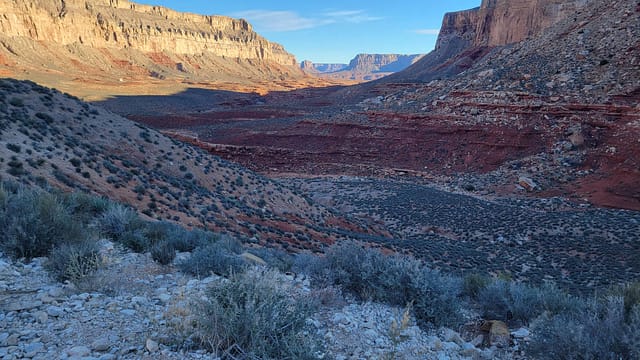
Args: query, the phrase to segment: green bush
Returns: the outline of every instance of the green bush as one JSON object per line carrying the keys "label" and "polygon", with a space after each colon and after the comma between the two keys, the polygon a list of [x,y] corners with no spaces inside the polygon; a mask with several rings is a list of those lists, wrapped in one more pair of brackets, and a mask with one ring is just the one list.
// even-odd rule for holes
{"label": "green bush", "polygon": [[121,236],[115,239],[120,243],[131,250],[137,253],[143,253],[150,249],[152,244],[145,234],[144,228],[138,228],[125,231]]}
{"label": "green bush", "polygon": [[469,274],[463,277],[463,294],[468,296],[473,299],[477,299],[480,292],[485,288],[491,283],[491,279],[486,276],[478,274]]}
{"label": "green bush", "polygon": [[97,225],[104,234],[114,239],[119,238],[126,231],[131,229],[131,227],[136,225],[141,221],[135,211],[125,206],[118,204],[114,204],[106,209],[98,219],[97,217]]}
{"label": "green bush", "polygon": [[616,287],[611,291],[612,295],[617,296],[622,296],[624,303],[625,316],[630,316],[631,312],[636,306],[640,305],[640,282],[636,281],[625,285]]}
{"label": "green bush", "polygon": [[412,276],[410,301],[412,301],[416,319],[418,323],[424,326],[428,323],[438,326],[455,326],[460,324],[463,319],[461,309],[466,306],[461,299],[462,289],[462,282],[460,278],[439,273],[438,271],[423,267],[417,273]]}
{"label": "green bush", "polygon": [[176,255],[176,251],[169,241],[164,240],[157,243],[151,247],[151,253],[153,260],[163,265],[167,265],[171,263],[175,259]]}
{"label": "green bush", "polygon": [[624,322],[624,305],[622,297],[609,297],[600,301],[593,301],[585,307],[581,312],[572,314],[564,313],[553,316],[547,314],[532,323],[532,339],[526,348],[527,354],[540,359],[569,359],[601,360],[633,359],[638,349],[638,344],[632,342],[625,335],[625,331],[638,331],[638,324],[633,324],[634,328]]}
{"label": "green bush", "polygon": [[460,297],[462,290],[462,284],[458,278],[447,276],[423,266],[419,261],[410,258],[399,256],[387,256],[376,250],[363,248],[355,243],[347,241],[330,247],[320,265],[312,267],[318,272],[311,274],[315,281],[320,283],[337,285],[361,299],[386,302],[395,305],[403,306],[413,302],[416,319],[423,324],[430,323],[437,325],[457,325],[461,315],[460,308],[462,304]]}
{"label": "green bush", "polygon": [[103,234],[131,249],[136,252],[144,252],[150,248],[151,243],[146,234],[146,230],[147,224],[141,219],[135,211],[123,205],[117,204],[111,204],[96,220],[97,225]]}
{"label": "green bush", "polygon": [[623,339],[624,343],[628,346],[629,355],[631,359],[640,359],[640,305],[635,305],[627,315],[627,323],[624,330],[624,334]]}
{"label": "green bush", "polygon": [[580,300],[563,292],[552,284],[545,284],[538,288],[529,286],[525,284],[508,281],[500,279],[496,279],[479,292],[477,300],[483,312],[483,318],[492,319],[504,320],[510,317],[517,320],[520,320],[526,323],[546,312],[552,314],[568,313],[568,314],[577,312],[581,310],[583,305]]}
{"label": "green bush", "polygon": [[189,252],[194,250],[198,247],[213,243],[219,240],[220,236],[211,232],[200,229],[195,229],[188,231],[183,229],[182,233],[170,237],[169,240],[172,246],[176,251],[183,252]]}
{"label": "green bush", "polygon": [[314,311],[314,302],[309,299],[292,297],[289,289],[285,288],[275,272],[268,271],[264,273],[248,273],[232,276],[228,282],[217,282],[208,292],[207,301],[203,303],[196,317],[196,336],[204,346],[208,347],[224,359],[316,359],[320,342],[314,334],[313,330],[308,329],[307,319]]}
{"label": "green bush", "polygon": [[201,247],[197,248],[187,260],[183,261],[178,265],[181,271],[197,276],[207,276],[213,273],[222,276],[229,276],[234,273],[244,272],[246,265],[245,260],[236,253],[227,248],[221,241]]}
{"label": "green bush", "polygon": [[88,231],[83,224],[75,219],[69,209],[57,195],[41,191],[29,190],[19,186],[14,193],[6,193],[5,187],[5,198],[2,211],[4,215],[0,220],[0,225],[3,230],[0,234],[0,244],[6,253],[16,258],[25,258],[30,259],[34,257],[45,256],[56,246],[63,243],[76,243],[85,239]]}
{"label": "green bush", "polygon": [[83,192],[73,192],[63,197],[64,204],[68,207],[75,218],[80,220],[84,223],[89,223],[103,214],[109,207],[114,206],[110,200],[100,197],[87,194]]}
{"label": "green bush", "polygon": [[20,153],[21,151],[21,146],[17,144],[13,144],[9,143],[7,145],[6,143],[6,148],[16,153]]}
{"label": "green bush", "polygon": [[77,243],[71,243],[63,244],[55,248],[49,255],[46,267],[58,281],[63,281],[68,280],[76,284],[90,275],[101,266],[101,261],[98,246],[96,242],[91,240],[88,240]]}
{"label": "green bush", "polygon": [[253,248],[248,250],[248,252],[260,258],[266,262],[269,266],[277,269],[282,272],[287,272],[291,271],[293,264],[293,257],[285,251],[279,249],[269,248]]}
{"label": "green bush", "polygon": [[24,102],[23,99],[14,97],[9,100],[9,104],[10,104],[16,107],[22,107],[24,106]]}

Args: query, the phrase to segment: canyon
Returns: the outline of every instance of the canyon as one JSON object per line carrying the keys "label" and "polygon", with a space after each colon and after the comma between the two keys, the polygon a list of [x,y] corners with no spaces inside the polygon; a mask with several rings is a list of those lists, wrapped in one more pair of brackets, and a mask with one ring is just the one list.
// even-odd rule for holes
{"label": "canyon", "polygon": [[[4,230],[0,248],[0,356],[12,359],[92,356],[108,359],[250,357],[259,345],[214,340],[211,336],[257,333],[260,341],[294,325],[280,325],[297,299],[309,312],[299,316],[301,339],[318,335],[316,347],[273,358],[448,358],[452,359],[635,358],[639,353],[640,197],[640,3],[623,0],[483,0],[479,8],[446,14],[435,50],[419,59],[362,54],[354,59],[348,81],[306,73],[282,47],[259,36],[245,20],[190,14],[118,0],[0,0],[0,213]],[[369,81],[363,77],[393,69],[393,74]],[[320,65],[318,71],[345,71],[332,65]],[[402,71],[390,65],[395,61],[412,64]],[[279,351],[291,343],[277,340],[272,346]]]}
{"label": "canyon", "polygon": [[[448,184],[472,184],[483,193],[517,196],[566,196],[578,202],[640,210],[640,168],[635,156],[640,150],[638,139],[640,83],[638,48],[638,9],[632,4],[620,2],[619,6],[609,7],[602,1],[563,3],[541,1],[517,5],[518,12],[506,12],[506,2],[485,1],[480,8],[446,15],[436,49],[405,70],[372,82],[344,88],[307,89],[290,92],[273,92],[262,97],[237,95],[233,102],[216,100],[201,105],[198,111],[172,109],[172,114],[150,114],[145,109],[131,110],[131,98],[116,98],[102,104],[115,111],[126,111],[130,118],[159,128],[167,133],[200,146],[211,152],[272,176],[340,175],[421,177]],[[163,100],[142,97],[143,102],[156,109]],[[521,178],[531,179],[536,186],[522,185]],[[551,10],[555,16],[545,16]]]}
{"label": "canyon", "polygon": [[[515,223],[515,236],[537,239],[549,223],[527,224],[526,212],[547,212],[562,219],[567,210],[586,219],[559,231],[565,239],[575,239],[592,233],[590,217],[601,219],[597,207],[618,209],[623,226],[632,235],[638,230],[632,215],[640,208],[640,141],[639,7],[621,0],[611,3],[600,0],[566,2],[544,1],[511,3],[485,0],[479,8],[445,15],[436,48],[405,69],[377,80],[346,86],[306,74],[285,54],[250,30],[250,26],[241,20],[225,19],[230,29],[257,48],[226,57],[207,52],[188,41],[176,46],[170,56],[198,59],[202,72],[153,77],[141,71],[139,81],[154,91],[113,93],[92,105],[135,121],[141,130],[119,118],[122,130],[92,118],[89,110],[78,110],[96,130],[90,139],[111,138],[104,161],[93,161],[88,152],[89,170],[65,165],[75,155],[58,150],[65,164],[57,178],[41,167],[32,172],[69,191],[63,180],[68,178],[103,196],[106,191],[155,218],[170,219],[229,233],[261,246],[281,247],[290,251],[318,251],[338,240],[352,238],[420,256],[429,256],[421,241],[403,243],[393,240],[437,236],[442,251],[480,239],[490,246],[495,240],[489,229],[482,236],[464,229],[468,224],[427,219],[420,227],[408,216],[392,219],[387,201],[373,199],[366,212],[349,182],[370,179],[375,194],[377,181],[385,188],[388,181],[416,185],[416,196],[438,189],[435,210],[452,206],[463,214],[469,198],[523,209]],[[182,29],[208,27],[216,18],[174,14],[165,9],[113,2],[73,11],[92,14],[90,24],[98,24],[96,8],[110,16],[105,19],[135,15],[161,25],[167,16]],[[149,40],[123,45],[107,32],[108,37],[94,40],[102,53],[119,52],[137,66],[150,59]],[[3,26],[14,34],[5,44],[19,44],[22,38],[41,45],[78,48],[85,45],[62,45],[66,36],[51,34],[45,41],[10,21]],[[203,66],[205,58],[251,66],[243,75],[235,79],[237,67],[216,69],[230,82],[186,80],[215,70]],[[548,269],[533,276],[521,273],[516,263],[473,258],[495,274],[504,266],[514,275],[541,281]],[[585,286],[601,286],[606,278],[592,284],[561,266],[553,278]],[[580,249],[575,246],[558,255],[554,245],[540,250],[541,256],[574,261]],[[140,166],[139,175],[129,169],[101,178],[105,162]],[[64,113],[65,101],[55,113],[73,122],[74,129],[63,133],[81,143],[82,125]],[[637,274],[637,265],[622,255],[623,262],[616,264],[625,280]],[[115,76],[124,76],[118,86],[126,88],[136,73],[125,67],[113,68]],[[390,59],[363,54],[353,65],[381,64]],[[461,260],[453,266],[447,258],[438,265],[455,272],[470,264]],[[73,94],[95,96],[94,88],[84,86]],[[599,233],[588,238],[595,244],[612,236]],[[157,177],[159,183],[140,193],[140,187]],[[325,179],[319,190],[306,184],[314,179]],[[94,84],[111,92],[104,79],[96,77]],[[264,67],[267,71],[250,80],[247,75]],[[50,18],[61,15],[59,7],[47,10]],[[185,143],[197,146],[207,154],[191,152]],[[151,133],[141,123],[165,134],[135,135]],[[26,163],[27,155],[6,154]],[[620,234],[625,249],[636,249]],[[426,210],[417,209],[411,213],[419,219]],[[5,59],[17,59],[26,54],[16,52]],[[185,162],[185,170],[173,169],[179,161]],[[49,152],[29,148],[44,158]],[[163,87],[172,87],[172,94],[162,93]],[[272,53],[254,50],[271,46]],[[119,148],[118,143],[127,144],[127,152]],[[186,207],[188,199],[200,205]],[[194,189],[193,179],[202,179]],[[22,138],[18,127],[11,130]],[[166,135],[179,142],[170,143]]]}
{"label": "canyon", "polygon": [[324,78],[335,79],[352,80],[356,82],[375,80],[403,70],[418,61],[424,54],[405,55],[395,54],[358,54],[347,64],[315,64],[308,60],[301,63],[301,68],[306,72]]}

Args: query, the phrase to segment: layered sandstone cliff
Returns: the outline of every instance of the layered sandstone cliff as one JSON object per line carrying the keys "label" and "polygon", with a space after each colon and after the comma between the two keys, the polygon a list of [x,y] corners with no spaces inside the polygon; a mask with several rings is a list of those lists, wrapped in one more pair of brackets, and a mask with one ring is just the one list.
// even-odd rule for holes
{"label": "layered sandstone cliff", "polygon": [[193,86],[246,92],[280,90],[313,85],[319,81],[304,74],[297,65],[295,57],[278,44],[269,41],[255,32],[246,20],[217,16],[207,16],[177,12],[164,7],[143,5],[121,0],[0,0],[0,76],[27,79],[89,99],[96,99],[118,94],[165,94],[177,92]]}
{"label": "layered sandstone cliff", "polygon": [[537,35],[557,22],[578,11],[587,4],[589,0],[483,0],[480,7],[463,11],[445,14],[435,49],[421,60],[401,74],[390,77],[387,81],[399,81],[408,80],[429,81],[435,79],[450,77],[467,69],[477,60],[486,54],[493,48],[518,42]]}
{"label": "layered sandstone cliff", "polygon": [[585,5],[588,0],[483,0],[482,4],[478,11],[478,21],[475,29],[476,33],[474,45],[499,46],[520,41],[537,34]]}
{"label": "layered sandstone cliff", "polygon": [[270,61],[283,65],[295,65],[296,61],[293,55],[287,53],[281,45],[272,43],[255,33],[247,21],[221,16],[205,16],[177,12],[163,7],[142,5],[123,0],[41,0],[37,1],[19,0],[1,0],[0,5],[0,31],[4,37],[22,37],[34,40],[62,45],[79,44],[94,48],[135,49],[144,52],[168,52],[187,55],[206,54],[244,59],[256,59]]}

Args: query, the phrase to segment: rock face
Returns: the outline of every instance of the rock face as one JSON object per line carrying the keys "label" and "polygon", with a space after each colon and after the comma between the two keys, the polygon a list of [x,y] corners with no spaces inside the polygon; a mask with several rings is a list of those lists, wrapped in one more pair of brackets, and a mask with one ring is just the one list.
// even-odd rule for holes
{"label": "rock face", "polygon": [[405,55],[395,54],[359,54],[351,60],[349,64],[315,64],[308,60],[301,63],[301,68],[306,72],[328,78],[335,79],[343,79],[359,81],[365,81],[374,80],[405,69],[419,60],[425,55],[421,54]]}
{"label": "rock face", "polygon": [[165,51],[176,54],[186,55],[209,54],[216,56],[269,61],[284,65],[295,65],[296,61],[293,55],[286,52],[282,46],[268,41],[254,32],[250,24],[245,21],[221,16],[205,16],[177,12],[163,7],[142,5],[123,0],[64,0],[60,1],[46,0],[37,2],[21,0],[3,0],[0,4],[0,10],[4,16],[0,20],[0,30],[4,37],[15,37],[67,46],[72,45],[82,45],[94,48],[134,49],[148,53]]}
{"label": "rock face", "polygon": [[[123,0],[72,0],[56,1],[0,0],[0,76],[31,80],[90,99],[118,94],[163,93],[175,93],[193,84],[234,91],[248,92],[307,86],[299,83],[311,79],[299,69],[295,57],[278,44],[269,41],[256,33],[247,21],[221,16],[206,16],[177,12],[163,7],[142,5]],[[176,84],[186,84],[177,89]]]}
{"label": "rock face", "polygon": [[569,1],[555,0],[537,0],[533,1],[517,0],[513,1],[501,0],[483,0],[480,7],[464,11],[449,13],[445,15],[435,50],[400,75],[389,77],[389,81],[415,80],[422,81],[429,81],[440,78],[456,75],[470,67],[475,61],[488,53],[491,48],[502,46],[521,41],[538,34],[583,7],[587,2],[586,0],[573,0]]}
{"label": "rock face", "polygon": [[569,1],[561,0],[483,0],[482,4],[478,11],[478,22],[476,23],[474,45],[499,46],[520,41],[537,34],[586,4],[587,0],[573,0]]}

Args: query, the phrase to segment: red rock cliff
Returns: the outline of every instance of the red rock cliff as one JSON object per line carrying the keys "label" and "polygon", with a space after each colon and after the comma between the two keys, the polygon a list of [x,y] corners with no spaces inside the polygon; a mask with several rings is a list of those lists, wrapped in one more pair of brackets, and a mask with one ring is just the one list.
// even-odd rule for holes
{"label": "red rock cliff", "polygon": [[445,14],[441,29],[435,49],[405,71],[391,76],[383,80],[390,82],[417,81],[428,81],[455,75],[467,69],[476,61],[487,53],[490,48],[517,42],[540,33],[563,18],[577,11],[586,4],[589,0],[483,0],[481,6],[473,9]]}
{"label": "red rock cliff", "polygon": [[475,27],[475,34],[474,45],[499,46],[520,41],[537,34],[568,15],[574,12],[585,4],[587,0],[483,0],[482,4],[478,10],[478,21]]}

